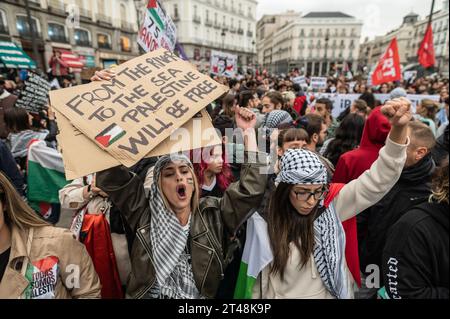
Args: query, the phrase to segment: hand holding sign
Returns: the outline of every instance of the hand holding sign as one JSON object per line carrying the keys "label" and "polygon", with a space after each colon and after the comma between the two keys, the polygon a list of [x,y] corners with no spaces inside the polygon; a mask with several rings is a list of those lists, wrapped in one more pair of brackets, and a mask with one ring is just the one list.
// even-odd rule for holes
{"label": "hand holding sign", "polygon": [[97,70],[93,76],[92,76],[90,80],[93,81],[98,81],[105,80],[109,81],[110,80],[115,76],[115,72],[111,70],[105,69],[104,70],[98,71]]}
{"label": "hand holding sign", "polygon": [[[100,71],[93,77],[95,81],[88,84],[50,92],[52,104],[57,111],[65,116],[73,126],[103,150],[107,152],[122,164],[129,167],[148,154],[175,130],[184,124],[208,104],[224,93],[228,91],[226,87],[219,84],[208,77],[194,70],[189,63],[181,60],[174,54],[164,49],[160,49],[131,60],[115,68],[115,75],[109,71]],[[110,81],[96,81],[110,78]]]}

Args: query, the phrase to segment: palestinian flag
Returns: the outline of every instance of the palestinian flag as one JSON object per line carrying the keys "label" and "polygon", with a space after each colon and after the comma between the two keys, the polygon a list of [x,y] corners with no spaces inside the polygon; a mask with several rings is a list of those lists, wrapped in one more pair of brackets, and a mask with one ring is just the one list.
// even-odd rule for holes
{"label": "palestinian flag", "polygon": [[95,137],[95,140],[100,144],[105,147],[108,147],[126,134],[126,131],[121,128],[117,124],[113,123]]}
{"label": "palestinian flag", "polygon": [[149,0],[147,7],[148,9],[152,8],[156,8],[157,6],[157,0]]}
{"label": "palestinian flag", "polygon": [[49,256],[39,260],[28,264],[25,276],[26,279],[29,283],[24,293],[23,297],[26,299],[55,299],[55,290],[60,272],[59,265],[59,259],[55,256]]}
{"label": "palestinian flag", "polygon": [[32,140],[28,148],[27,169],[27,179],[28,187],[27,196],[30,206],[40,213],[48,220],[53,213],[59,210],[59,190],[69,183],[65,178],[63,162],[61,154],[56,150],[47,146],[44,140]]}
{"label": "palestinian flag", "polygon": [[256,212],[247,220],[247,227],[246,240],[239,272],[234,295],[234,299],[252,299],[252,290],[257,278],[260,273],[273,259],[273,257],[270,245],[266,221]]}

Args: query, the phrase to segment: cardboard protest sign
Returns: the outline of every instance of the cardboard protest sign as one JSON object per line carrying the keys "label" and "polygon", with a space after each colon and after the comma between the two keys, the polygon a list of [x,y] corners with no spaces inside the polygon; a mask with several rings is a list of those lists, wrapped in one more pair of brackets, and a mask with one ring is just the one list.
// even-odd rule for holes
{"label": "cardboard protest sign", "polygon": [[227,53],[218,51],[212,51],[211,54],[210,73],[220,76],[231,77],[235,77],[237,72],[237,56],[232,54]]}
{"label": "cardboard protest sign", "polygon": [[49,97],[50,83],[41,77],[36,74],[29,72],[29,76],[24,82],[25,86],[15,104],[15,106],[25,109],[30,112],[38,112],[47,107]]}
{"label": "cardboard protest sign", "polygon": [[[315,94],[316,100],[319,98],[327,98],[331,100],[333,104],[332,117],[338,117],[340,113],[350,107],[355,100],[359,99],[360,94],[336,94],[324,93]],[[413,113],[415,113],[416,107],[423,99],[430,99],[434,101],[439,101],[439,95],[407,95],[407,99],[411,101],[412,105],[411,108]],[[375,98],[383,104],[390,99],[390,94],[374,94]]]}
{"label": "cardboard protest sign", "polygon": [[311,81],[310,84],[313,89],[326,89],[327,87],[327,78],[325,77],[311,77]]}
{"label": "cardboard protest sign", "polygon": [[[55,112],[59,129],[59,133],[57,137],[58,142],[63,158],[66,180],[72,180],[96,172],[116,166],[121,163],[108,153],[97,147],[97,145],[75,128],[65,116],[57,111]],[[167,138],[149,153],[146,157],[158,156],[171,153],[182,152],[193,149],[214,145],[221,144],[221,139],[217,134],[212,124],[208,113],[204,109],[180,128],[173,131],[170,137]]]}
{"label": "cardboard protest sign", "polygon": [[176,43],[176,27],[171,18],[161,5],[160,1],[155,1],[155,3],[147,5],[147,8],[143,23],[139,31],[138,38],[138,44],[147,52],[153,51],[159,48],[164,48],[170,51],[174,50]]}
{"label": "cardboard protest sign", "polygon": [[163,49],[159,49],[126,62],[115,68],[116,77],[109,81],[96,81],[88,84],[52,91],[50,93],[51,105],[58,111],[66,116],[72,124],[99,147],[109,153],[122,164],[130,168],[170,135],[171,131],[181,126],[207,105],[228,91],[228,88],[216,82],[212,79],[194,70],[189,63],[180,59],[173,53]]}

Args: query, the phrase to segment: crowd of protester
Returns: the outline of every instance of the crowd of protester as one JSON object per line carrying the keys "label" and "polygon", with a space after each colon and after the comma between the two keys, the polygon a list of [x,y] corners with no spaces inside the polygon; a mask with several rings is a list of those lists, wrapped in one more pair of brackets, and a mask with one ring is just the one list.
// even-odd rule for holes
{"label": "crowd of protester", "polygon": [[[50,250],[60,263],[60,276],[53,290],[39,294],[52,298],[233,298],[241,260],[247,237],[246,220],[257,211],[267,223],[268,250],[272,251],[273,259],[257,277],[253,298],[449,298],[448,130],[449,108],[449,80],[435,75],[372,87],[362,78],[348,79],[344,75],[327,79],[327,88],[313,92],[306,81],[305,87],[292,81],[300,73],[293,69],[288,75],[248,74],[236,78],[214,77],[216,81],[229,87],[230,91],[206,107],[213,124],[222,138],[222,144],[210,148],[193,150],[188,154],[146,158],[130,169],[119,166],[72,181],[58,191],[62,214],[70,215],[70,224],[58,223],[59,216],[51,222],[71,230],[51,226],[50,222],[27,205],[27,152],[31,141],[43,140],[48,148],[57,149],[57,120],[50,107],[36,114],[14,106],[23,84],[20,80],[0,79],[0,298],[33,297],[35,292],[14,277],[16,273],[27,275],[26,260],[44,260]],[[315,98],[321,93],[358,94],[358,99],[338,116],[333,116],[333,101],[324,97]],[[78,288],[70,287],[65,279],[69,264],[80,265],[81,284]],[[253,153],[265,154],[265,159],[255,163],[236,161],[240,150],[246,159]],[[412,112],[408,94],[427,95]],[[92,81],[105,81],[114,75],[106,70],[94,74]],[[379,285],[367,285],[374,267],[380,270]],[[242,141],[235,140],[226,133],[237,129],[241,131]],[[378,93],[390,95],[384,104],[374,96]],[[267,175],[260,172],[269,163],[274,168]],[[55,66],[52,73],[63,75]],[[431,95],[439,95],[438,101],[431,99]]]}

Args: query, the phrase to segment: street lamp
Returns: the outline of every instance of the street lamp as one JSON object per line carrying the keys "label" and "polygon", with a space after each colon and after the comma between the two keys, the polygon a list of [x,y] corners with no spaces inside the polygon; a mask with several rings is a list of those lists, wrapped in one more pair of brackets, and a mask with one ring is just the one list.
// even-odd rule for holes
{"label": "street lamp", "polygon": [[329,37],[329,35],[330,34],[326,33],[325,42],[325,52],[324,56],[325,64],[325,75],[328,76],[328,70],[327,53]]}
{"label": "street lamp", "polygon": [[222,48],[224,51],[224,45],[225,35],[226,37],[225,29],[222,29],[221,35],[222,39]]}
{"label": "street lamp", "polygon": [[254,62],[255,61],[253,61],[256,54],[255,45],[255,40],[252,40],[251,44],[252,44],[251,62],[251,63],[253,67]]}

